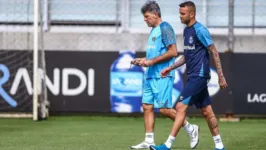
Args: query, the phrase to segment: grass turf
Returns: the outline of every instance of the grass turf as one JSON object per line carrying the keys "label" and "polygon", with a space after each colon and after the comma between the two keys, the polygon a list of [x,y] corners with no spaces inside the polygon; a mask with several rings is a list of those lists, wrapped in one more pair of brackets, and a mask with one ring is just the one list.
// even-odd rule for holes
{"label": "grass turf", "polygon": [[[61,116],[56,117],[50,117],[47,121],[35,122],[29,119],[0,119],[0,149],[3,150],[124,150],[129,149],[130,145],[137,144],[144,140],[143,118],[113,117],[68,116],[66,117]],[[266,149],[266,120],[251,119],[253,120],[246,120],[236,123],[219,123],[221,133],[223,142],[227,150],[257,150]],[[202,118],[192,118],[188,122],[198,124],[200,127],[200,143],[196,149],[201,150],[212,150],[214,147],[214,143],[206,123]],[[157,118],[155,128],[155,142],[158,144],[165,142],[170,132],[172,125],[172,121],[166,118]],[[189,139],[184,130],[182,128],[173,146],[173,150],[189,150]]]}

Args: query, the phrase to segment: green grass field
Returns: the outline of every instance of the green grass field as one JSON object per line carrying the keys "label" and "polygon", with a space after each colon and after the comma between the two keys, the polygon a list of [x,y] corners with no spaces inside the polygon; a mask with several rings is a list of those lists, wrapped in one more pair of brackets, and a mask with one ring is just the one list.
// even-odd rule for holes
{"label": "green grass field", "polygon": [[[38,122],[34,122],[29,119],[0,119],[0,149],[3,150],[128,150],[130,145],[139,143],[144,139],[143,118],[111,117],[93,117],[79,116],[69,117],[50,117],[49,120]],[[261,150],[266,149],[266,120],[244,120],[238,123],[219,123],[223,141],[226,146],[227,150]],[[200,125],[200,143],[196,149],[203,150],[212,150],[214,146],[213,141],[206,124],[204,120],[200,118],[195,119],[189,119],[190,122]],[[155,140],[157,144],[164,143],[168,135],[173,122],[166,118],[156,118]],[[173,147],[174,150],[184,150],[189,149],[188,137],[182,128]]]}

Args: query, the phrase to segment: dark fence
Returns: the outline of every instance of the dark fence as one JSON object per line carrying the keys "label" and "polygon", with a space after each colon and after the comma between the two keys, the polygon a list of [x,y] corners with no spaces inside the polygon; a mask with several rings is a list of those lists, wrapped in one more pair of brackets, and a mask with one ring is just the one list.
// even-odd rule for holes
{"label": "dark fence", "polygon": [[[54,113],[111,113],[110,90],[110,67],[120,54],[117,52],[88,52],[66,51],[46,51],[47,76],[48,78],[47,84],[49,94],[48,97],[51,104],[50,112]],[[266,114],[266,54],[243,54],[221,53],[220,55],[225,76],[229,86],[223,90],[219,89],[217,82],[217,79],[213,79],[210,86],[213,108],[218,115],[222,115],[226,113],[233,113],[237,115],[262,115]],[[15,107],[10,106],[2,96],[0,99],[2,105],[0,111],[5,112],[9,111],[16,112],[28,112],[32,110],[31,103],[32,100],[30,94],[25,90],[21,90],[25,92],[20,94],[20,90],[11,92],[11,89],[14,84],[14,79],[18,75],[18,71],[12,71],[9,69],[11,75],[13,73],[13,78],[10,78],[2,87],[2,89],[17,101],[18,105]],[[25,78],[23,77],[18,80],[19,84],[18,89],[23,88],[27,88]],[[182,71],[180,70],[181,78],[179,86],[184,86],[186,77]],[[189,108],[189,115],[198,115],[199,111],[194,108]],[[145,53],[137,53],[136,56],[145,56]],[[29,96],[28,97],[27,103],[25,103],[25,95]],[[212,61],[211,66],[215,72],[215,68]],[[182,88],[178,87],[178,92],[182,92]],[[17,51],[12,51],[9,53],[20,53]],[[125,110],[129,105],[123,105]],[[6,62],[0,61],[4,66]],[[6,68],[10,68],[13,66],[8,66]],[[32,79],[30,83],[32,86]]]}

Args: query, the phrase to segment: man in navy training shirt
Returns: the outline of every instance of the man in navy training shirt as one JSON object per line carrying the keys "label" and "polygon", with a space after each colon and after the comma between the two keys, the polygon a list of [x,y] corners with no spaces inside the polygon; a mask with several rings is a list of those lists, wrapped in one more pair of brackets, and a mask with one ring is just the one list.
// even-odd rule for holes
{"label": "man in navy training shirt", "polygon": [[176,105],[176,118],[173,125],[171,133],[165,143],[161,145],[157,146],[150,146],[150,150],[170,150],[173,143],[185,119],[187,109],[189,105],[195,105],[201,112],[205,119],[208,124],[210,130],[215,144],[215,150],[223,150],[225,149],[223,144],[219,133],[217,120],[214,113],[212,109],[210,97],[208,91],[207,85],[210,78],[209,52],[211,52],[215,63],[219,78],[219,84],[221,88],[227,87],[227,84],[223,74],[220,58],[218,53],[214,45],[208,30],[201,24],[195,20],[196,8],[194,3],[190,1],[179,4],[180,8],[179,10],[181,22],[187,26],[184,30],[184,56],[172,66],[168,67],[161,72],[161,76],[165,77],[174,69],[186,63],[188,80]]}

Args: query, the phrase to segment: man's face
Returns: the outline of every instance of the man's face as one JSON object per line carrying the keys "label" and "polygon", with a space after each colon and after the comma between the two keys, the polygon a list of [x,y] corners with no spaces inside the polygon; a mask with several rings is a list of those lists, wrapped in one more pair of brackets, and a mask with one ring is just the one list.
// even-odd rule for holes
{"label": "man's face", "polygon": [[147,24],[149,27],[154,27],[156,22],[158,18],[158,16],[154,13],[150,12],[146,12],[142,15],[144,16],[144,20]]}
{"label": "man's face", "polygon": [[180,7],[179,11],[180,17],[181,22],[184,24],[188,24],[189,23],[191,19],[193,14],[192,13],[189,9],[188,7]]}

